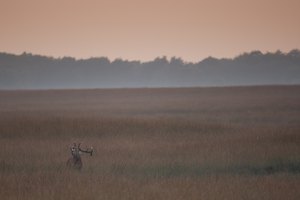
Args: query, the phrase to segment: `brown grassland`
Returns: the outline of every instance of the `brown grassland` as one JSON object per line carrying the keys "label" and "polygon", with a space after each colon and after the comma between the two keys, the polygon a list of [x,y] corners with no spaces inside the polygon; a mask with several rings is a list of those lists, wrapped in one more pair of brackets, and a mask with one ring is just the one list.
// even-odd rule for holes
{"label": "brown grassland", "polygon": [[[239,200],[246,199],[265,200],[300,199],[300,86],[262,86],[254,87],[147,89],[56,90],[40,91],[0,91],[0,199],[58,200],[63,199],[160,199],[166,200],[183,199],[188,200],[197,199],[220,199]],[[95,154],[91,157],[87,155],[82,156],[84,166],[81,171],[66,169],[66,162],[70,155],[69,147],[74,142],[81,142],[83,146],[94,146]]]}

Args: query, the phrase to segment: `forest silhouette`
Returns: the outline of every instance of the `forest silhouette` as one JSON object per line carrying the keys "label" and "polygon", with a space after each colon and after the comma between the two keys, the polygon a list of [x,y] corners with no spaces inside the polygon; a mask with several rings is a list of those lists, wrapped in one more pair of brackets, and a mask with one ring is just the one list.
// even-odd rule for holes
{"label": "forest silhouette", "polygon": [[219,58],[210,57],[194,63],[186,62],[182,59],[177,57],[168,58],[164,56],[158,57],[151,61],[145,62],[120,59],[111,60],[107,57],[103,57],[84,59],[77,59],[70,57],[55,58],[46,56],[34,55],[25,52],[20,55],[5,53],[0,53],[0,89],[51,89],[74,88],[125,88],[148,87],[187,87],[228,86],[263,85],[291,85],[300,84],[300,50],[294,49],[287,53],[284,53],[280,51],[263,53],[259,51],[254,51],[242,54],[233,58]]}

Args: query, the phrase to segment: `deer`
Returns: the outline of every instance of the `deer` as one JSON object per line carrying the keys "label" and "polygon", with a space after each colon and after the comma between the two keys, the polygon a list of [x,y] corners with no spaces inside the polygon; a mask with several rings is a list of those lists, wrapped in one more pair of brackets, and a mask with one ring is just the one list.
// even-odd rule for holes
{"label": "deer", "polygon": [[68,159],[66,164],[69,169],[74,169],[81,170],[83,165],[80,154],[83,153],[91,154],[89,155],[92,156],[93,154],[93,147],[87,148],[84,150],[80,148],[81,143],[78,144],[78,146],[75,142],[71,148],[70,146],[71,155],[72,156]]}

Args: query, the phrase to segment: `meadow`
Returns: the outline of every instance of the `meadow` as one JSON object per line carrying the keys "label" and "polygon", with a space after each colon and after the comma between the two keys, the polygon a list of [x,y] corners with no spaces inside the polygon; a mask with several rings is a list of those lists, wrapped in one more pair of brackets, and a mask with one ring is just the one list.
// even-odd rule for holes
{"label": "meadow", "polygon": [[[11,91],[0,91],[0,199],[58,200],[63,199],[131,199],[161,199],[165,200],[186,199],[227,199],[231,200],[254,199],[277,200],[286,199],[300,199],[300,86],[256,86],[252,87],[194,88],[126,89],[57,90]],[[81,171],[66,169],[66,162],[70,155],[69,147],[75,142],[80,142],[84,146],[93,146],[95,150],[94,156],[82,155],[83,167]]]}

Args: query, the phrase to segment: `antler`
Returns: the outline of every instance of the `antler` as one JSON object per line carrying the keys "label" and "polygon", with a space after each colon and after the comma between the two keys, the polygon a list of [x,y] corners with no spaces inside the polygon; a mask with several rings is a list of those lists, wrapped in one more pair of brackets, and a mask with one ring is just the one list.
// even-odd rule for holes
{"label": "antler", "polygon": [[79,151],[85,153],[89,153],[90,155],[91,157],[93,153],[93,147],[88,148],[85,150],[81,149],[80,146],[80,142],[78,146]]}

